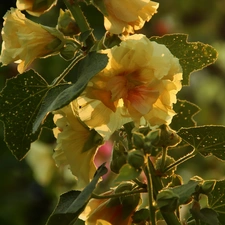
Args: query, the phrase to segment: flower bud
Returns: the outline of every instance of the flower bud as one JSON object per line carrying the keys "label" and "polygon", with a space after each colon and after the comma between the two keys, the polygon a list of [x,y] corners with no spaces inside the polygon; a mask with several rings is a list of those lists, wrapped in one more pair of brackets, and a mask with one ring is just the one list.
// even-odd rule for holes
{"label": "flower bud", "polygon": [[76,22],[72,16],[69,10],[62,11],[64,10],[60,9],[60,14],[58,20],[57,28],[66,36],[71,36],[79,33],[80,31],[78,26]]}
{"label": "flower bud", "polygon": [[125,151],[124,146],[119,143],[115,143],[117,144],[114,144],[113,152],[111,161],[110,166],[111,171],[118,174],[122,166],[127,163],[127,153]]}
{"label": "flower bud", "polygon": [[147,134],[146,139],[149,141],[151,141],[151,144],[156,147],[172,147],[177,145],[181,140],[181,138],[176,134],[177,133],[168,127],[170,126],[165,125],[161,125],[159,128],[159,129],[149,132],[149,134]]}
{"label": "flower bud", "polygon": [[157,195],[156,203],[157,201],[157,206],[159,207],[161,211],[166,212],[172,212],[177,209],[177,208],[179,204],[179,196],[173,192],[173,191],[169,189],[166,189],[162,191]]}
{"label": "flower bud", "polygon": [[143,152],[139,150],[134,149],[128,152],[128,157],[127,159],[129,164],[136,169],[140,169],[140,167],[144,164],[145,160],[145,158]]}
{"label": "flower bud", "polygon": [[145,139],[147,139],[145,140],[151,142],[152,145],[156,147],[158,144],[160,140],[160,130],[158,129],[151,131],[147,134]]}
{"label": "flower bud", "polygon": [[173,147],[177,145],[181,140],[181,138],[176,134],[177,133],[168,127],[170,126],[165,125],[161,125],[160,128],[161,131],[160,142],[161,147]]}
{"label": "flower bud", "polygon": [[60,54],[65,60],[69,60],[73,59],[76,53],[79,48],[78,44],[77,46],[76,43],[73,41],[74,42],[70,41],[72,42],[67,42],[64,47],[64,48],[60,50]]}
{"label": "flower bud", "polygon": [[140,133],[136,132],[134,132],[132,137],[132,141],[134,146],[139,149],[143,148],[145,143],[144,139],[145,139],[144,135]]}

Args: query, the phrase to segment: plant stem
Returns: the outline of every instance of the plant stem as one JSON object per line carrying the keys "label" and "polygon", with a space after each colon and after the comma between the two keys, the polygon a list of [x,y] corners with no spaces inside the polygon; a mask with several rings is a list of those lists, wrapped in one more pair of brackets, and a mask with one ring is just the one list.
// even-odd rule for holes
{"label": "plant stem", "polygon": [[[87,31],[91,29],[80,7],[78,3],[78,0],[63,0],[67,8],[69,9],[73,16],[81,32],[82,33]],[[88,41],[90,41],[92,45],[91,46],[93,45],[95,41],[95,38],[92,32],[91,34]]]}
{"label": "plant stem", "polygon": [[163,172],[167,172],[168,171],[176,166],[177,166],[186,161],[192,158],[196,155],[196,151],[194,150],[191,152],[179,159],[175,162],[170,165],[163,170]]}
{"label": "plant stem", "polygon": [[[153,193],[156,199],[156,197],[159,191],[163,189],[163,185],[160,178],[156,176],[155,169],[150,159],[148,159],[148,164],[149,170],[151,174],[152,181],[153,187]],[[178,219],[178,218],[173,212],[171,213],[166,213],[161,211],[161,213],[163,217],[167,224],[168,225],[181,225],[181,224]]]}
{"label": "plant stem", "polygon": [[139,193],[146,193],[147,191],[147,190],[142,188],[142,189],[135,190],[128,192],[118,193],[110,195],[99,195],[92,193],[91,198],[99,199],[103,199],[116,198],[120,197],[125,196],[131,195]]}
{"label": "plant stem", "polygon": [[151,174],[149,168],[149,163],[150,159],[148,157],[148,162],[146,166],[143,169],[145,173],[147,179],[148,189],[148,194],[149,210],[149,216],[150,216],[149,220],[149,224],[154,225],[156,225],[156,219],[155,212],[155,208],[153,204],[154,200],[153,193],[153,188]]}
{"label": "plant stem", "polygon": [[84,58],[84,55],[82,54],[78,56],[68,65],[68,66],[56,79],[52,82],[51,86],[55,86],[59,84],[60,82],[61,84],[61,82],[70,71],[78,62],[79,61],[83,58]]}

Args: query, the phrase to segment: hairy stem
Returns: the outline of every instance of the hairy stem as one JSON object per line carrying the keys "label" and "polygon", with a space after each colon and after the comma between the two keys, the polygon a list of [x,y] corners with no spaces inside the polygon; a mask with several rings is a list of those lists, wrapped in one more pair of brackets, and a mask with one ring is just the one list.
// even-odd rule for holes
{"label": "hairy stem", "polygon": [[144,167],[144,171],[147,179],[148,187],[148,194],[149,210],[149,214],[150,218],[149,220],[149,224],[154,225],[156,225],[156,221],[155,208],[153,204],[154,202],[153,192],[153,188],[151,174],[149,170],[149,163],[150,159],[148,157],[148,162],[146,166]]}
{"label": "hairy stem", "polygon": [[92,193],[91,198],[100,199],[105,199],[116,198],[120,197],[127,196],[139,193],[146,193],[147,191],[147,190],[142,188],[142,189],[135,190],[127,192],[113,194],[111,195],[99,195]]}
{"label": "hairy stem", "polygon": [[[160,177],[156,176],[155,169],[150,159],[148,159],[148,162],[149,170],[151,174],[152,181],[153,187],[153,192],[155,199],[159,191],[163,189],[163,185]],[[168,213],[162,212],[161,210],[161,213],[164,219],[167,224],[168,225],[181,225],[178,218],[175,214],[174,212]]]}
{"label": "hairy stem", "polygon": [[166,167],[163,171],[164,172],[166,172],[174,168],[174,167],[179,165],[188,160],[192,158],[196,155],[196,151],[194,150],[191,152],[179,159],[175,162]]}

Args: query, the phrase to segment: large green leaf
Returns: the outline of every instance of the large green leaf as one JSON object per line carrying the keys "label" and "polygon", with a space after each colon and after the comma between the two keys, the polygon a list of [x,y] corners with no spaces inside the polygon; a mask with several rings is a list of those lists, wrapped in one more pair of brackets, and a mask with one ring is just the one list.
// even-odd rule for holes
{"label": "large green leaf", "polygon": [[[0,95],[0,103],[1,107],[0,112],[0,119],[4,124],[4,139],[9,149],[10,149],[17,159],[21,160],[26,154],[30,148],[30,144],[38,138],[40,131],[40,129],[33,133],[32,132],[32,127],[40,107],[43,99],[46,94],[51,88],[43,78],[33,70],[30,70],[26,72],[11,79],[7,80],[5,88],[2,91]],[[64,85],[60,85],[54,88],[60,93],[65,87]]]}
{"label": "large green leaf", "polygon": [[223,126],[212,126],[208,125],[210,126],[204,126],[188,128],[183,128],[179,130],[178,134],[183,140],[184,141],[191,145],[195,150],[205,156],[213,155],[217,157],[218,159],[225,160],[225,127]]}
{"label": "large green leaf", "polygon": [[225,180],[220,180],[222,181],[217,181],[215,186],[213,190],[209,196],[208,197],[208,201],[210,208],[211,208],[218,214],[218,218],[221,224],[225,224]]}
{"label": "large green leaf", "polygon": [[216,50],[211,46],[207,44],[204,44],[200,42],[187,42],[188,35],[184,34],[170,34],[160,37],[153,37],[149,40],[154,41],[158,42],[157,43],[166,45],[173,55],[178,58],[181,65],[183,69],[183,85],[188,85],[189,83],[189,75],[193,72],[201,69],[215,62],[218,56],[218,54]]}
{"label": "large green leaf", "polygon": [[196,126],[196,123],[193,118],[199,111],[200,110],[198,106],[194,104],[184,100],[178,100],[176,104],[173,107],[173,108],[176,113],[176,114],[173,118],[172,122],[170,125],[171,128],[178,131],[181,127],[192,127]]}
{"label": "large green leaf", "polygon": [[103,165],[99,167],[95,174],[93,179],[92,180],[85,188],[82,192],[78,191],[71,191],[64,194],[60,196],[60,198],[59,202],[54,211],[47,221],[47,225],[72,225],[77,220],[79,215],[82,213],[90,199],[92,193],[96,187],[96,185],[98,182],[101,176],[103,176],[107,171],[106,167]]}
{"label": "large green leaf", "polygon": [[76,81],[75,83],[69,85],[65,90],[60,93],[53,91],[55,90],[49,91],[44,100],[34,124],[33,131],[34,132],[37,130],[41,122],[44,118],[46,114],[52,111],[59,109],[68,104],[73,100],[77,98],[85,88],[89,80],[95,75],[103,69],[104,69],[107,64],[108,60],[108,59],[107,55],[94,52],[89,53],[85,58],[78,62],[76,66],[70,72],[70,73],[74,73],[73,76]]}

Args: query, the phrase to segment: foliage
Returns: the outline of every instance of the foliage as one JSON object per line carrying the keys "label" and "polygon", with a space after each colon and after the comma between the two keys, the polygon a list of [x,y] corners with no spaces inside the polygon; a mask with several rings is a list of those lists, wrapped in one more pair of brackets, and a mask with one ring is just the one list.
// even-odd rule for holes
{"label": "foliage", "polygon": [[[8,41],[11,16],[17,11],[11,10],[5,17],[2,51],[0,60],[4,66],[13,62],[22,63],[42,57],[57,55],[70,63],[61,74],[53,74],[54,80],[49,84],[42,75],[31,69],[8,79],[0,95],[0,119],[4,125],[4,141],[16,159],[21,160],[27,155],[33,142],[39,138],[43,127],[52,128],[58,144],[53,155],[57,165],[69,164],[72,173],[76,174],[70,163],[77,164],[84,179],[85,186],[78,180],[78,187],[61,195],[55,209],[45,225],[100,224],[107,225],[150,224],[155,225],[161,222],[170,225],[182,225],[178,210],[184,205],[189,205],[189,218],[184,220],[184,224],[225,224],[224,207],[224,180],[206,180],[196,175],[184,184],[177,168],[186,162],[187,167],[191,166],[188,160],[200,154],[205,159],[212,154],[217,160],[225,162],[225,127],[220,125],[211,125],[197,126],[194,116],[199,112],[199,107],[185,99],[177,99],[177,92],[184,86],[190,85],[190,74],[216,62],[218,53],[212,46],[199,42],[189,42],[186,34],[170,34],[148,37],[131,33],[141,28],[156,12],[158,4],[150,1],[132,0],[130,4],[143,3],[149,11],[147,16],[142,18],[143,14],[135,15],[136,21],[129,21],[129,16],[125,13],[123,18],[116,18],[117,13],[127,10],[134,14],[132,7],[125,8],[121,2],[121,9],[113,8],[113,0],[106,4],[105,1],[75,1],[64,0],[63,2],[67,9],[61,11],[56,28],[43,26],[37,27],[48,32],[48,38],[43,37],[42,44],[49,52],[35,55],[36,49],[31,53],[28,45],[28,35],[21,32],[14,40],[19,44],[10,50]],[[83,9],[90,6],[95,7],[104,17],[106,30],[103,36],[97,40]],[[110,156],[106,159],[110,166],[105,163],[96,170],[93,159],[102,145],[108,142],[111,144]],[[33,0],[33,8],[23,9],[32,15],[44,13],[52,9],[56,1],[43,1]],[[184,147],[189,147],[193,150],[177,159],[169,155],[168,149],[175,152]],[[101,187],[101,182],[108,175],[109,191]],[[26,25],[27,19],[18,13],[18,18],[12,24],[16,28],[20,16]],[[207,198],[207,206],[202,205],[201,196]],[[54,117],[55,128],[52,122],[52,113]],[[38,41],[31,34],[31,40]],[[106,167],[110,167],[110,177]],[[109,21],[113,18],[119,21]],[[87,215],[86,209],[91,210]],[[114,212],[117,216],[111,216]],[[86,218],[85,222],[80,218]]]}

